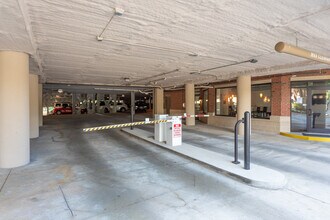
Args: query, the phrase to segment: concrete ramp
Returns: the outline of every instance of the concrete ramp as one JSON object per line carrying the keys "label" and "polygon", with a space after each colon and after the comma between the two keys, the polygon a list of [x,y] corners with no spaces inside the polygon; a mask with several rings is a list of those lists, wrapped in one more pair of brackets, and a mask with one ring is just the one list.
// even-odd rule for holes
{"label": "concrete ramp", "polygon": [[286,179],[284,175],[277,171],[261,166],[251,163],[251,170],[245,170],[242,163],[237,165],[232,163],[233,158],[220,154],[216,152],[204,149],[191,145],[183,143],[181,146],[172,147],[167,145],[163,143],[158,142],[153,139],[153,133],[143,130],[134,127],[134,131],[129,128],[125,128],[121,130],[135,137],[146,141],[168,150],[169,150],[207,165],[219,171],[225,175],[255,187],[267,189],[280,189],[284,187],[286,183]]}

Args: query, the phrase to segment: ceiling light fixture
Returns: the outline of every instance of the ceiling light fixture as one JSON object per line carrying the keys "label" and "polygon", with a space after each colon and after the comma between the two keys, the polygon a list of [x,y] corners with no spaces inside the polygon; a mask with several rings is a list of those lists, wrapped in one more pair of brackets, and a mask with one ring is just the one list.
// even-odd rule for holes
{"label": "ceiling light fixture", "polygon": [[275,46],[275,50],[280,53],[285,53],[300,57],[312,60],[330,65],[330,58],[319,54],[314,52],[309,51],[305,49],[294,46],[283,42],[278,42]]}
{"label": "ceiling light fixture", "polygon": [[221,66],[211,68],[202,70],[196,71],[191,72],[190,74],[200,74],[207,71],[211,71],[213,70],[227,67],[241,64],[246,63],[256,63],[259,61],[255,59],[250,59],[248,60],[234,63]]}

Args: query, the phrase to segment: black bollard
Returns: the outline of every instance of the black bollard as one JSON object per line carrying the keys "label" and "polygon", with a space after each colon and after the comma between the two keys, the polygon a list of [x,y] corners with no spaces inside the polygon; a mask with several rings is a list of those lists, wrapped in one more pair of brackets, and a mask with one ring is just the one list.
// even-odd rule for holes
{"label": "black bollard", "polygon": [[244,169],[249,170],[250,170],[250,136],[251,132],[250,121],[250,112],[246,111],[244,114]]}

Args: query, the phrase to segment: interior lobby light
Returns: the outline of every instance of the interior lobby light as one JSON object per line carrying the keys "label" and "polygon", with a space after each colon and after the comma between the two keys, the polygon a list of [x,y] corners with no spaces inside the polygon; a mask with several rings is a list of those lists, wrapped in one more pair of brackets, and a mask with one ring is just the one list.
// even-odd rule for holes
{"label": "interior lobby light", "polygon": [[259,95],[261,99],[263,97],[263,93],[261,93]]}
{"label": "interior lobby light", "polygon": [[283,42],[278,42],[275,46],[275,50],[280,53],[285,53],[300,57],[316,61],[327,64],[330,64],[330,58],[319,54],[314,52],[309,51],[305,49],[294,46]]}

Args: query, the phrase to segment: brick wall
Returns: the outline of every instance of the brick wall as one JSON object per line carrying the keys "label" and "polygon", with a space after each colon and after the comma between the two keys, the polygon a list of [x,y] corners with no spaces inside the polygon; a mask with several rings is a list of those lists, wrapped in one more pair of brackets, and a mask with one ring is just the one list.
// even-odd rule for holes
{"label": "brick wall", "polygon": [[176,90],[174,91],[167,91],[165,92],[165,96],[169,96],[171,100],[170,110],[171,109],[180,110],[184,110],[183,105],[183,104],[185,101],[185,94],[184,90]]}
{"label": "brick wall", "polygon": [[290,109],[291,89],[290,80],[291,76],[289,75],[285,75],[287,76],[273,76],[271,80],[272,82],[272,109],[272,115],[275,116],[290,116]]}

